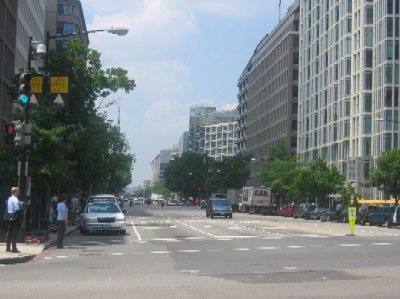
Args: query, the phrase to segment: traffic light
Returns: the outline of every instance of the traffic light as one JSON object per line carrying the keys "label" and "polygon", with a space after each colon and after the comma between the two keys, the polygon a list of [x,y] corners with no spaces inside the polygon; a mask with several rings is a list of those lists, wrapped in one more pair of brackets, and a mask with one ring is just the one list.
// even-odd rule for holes
{"label": "traffic light", "polygon": [[9,123],[5,125],[6,132],[5,133],[5,144],[13,145],[14,144],[15,134],[15,125],[13,123]]}
{"label": "traffic light", "polygon": [[30,73],[23,73],[20,75],[19,86],[19,90],[18,103],[22,105],[22,106],[26,106],[28,105],[30,100],[31,84],[32,74]]}
{"label": "traffic light", "polygon": [[15,127],[15,133],[14,144],[17,146],[21,146],[23,141],[22,139],[23,137],[23,124],[21,123],[16,123],[14,129]]}

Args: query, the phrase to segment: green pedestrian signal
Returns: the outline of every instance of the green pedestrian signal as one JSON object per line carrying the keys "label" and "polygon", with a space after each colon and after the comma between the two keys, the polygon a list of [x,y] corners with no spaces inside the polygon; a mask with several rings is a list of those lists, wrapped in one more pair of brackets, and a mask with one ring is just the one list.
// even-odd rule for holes
{"label": "green pedestrian signal", "polygon": [[30,100],[31,84],[32,74],[30,73],[23,73],[20,75],[19,86],[19,90],[18,103],[25,107],[29,104]]}

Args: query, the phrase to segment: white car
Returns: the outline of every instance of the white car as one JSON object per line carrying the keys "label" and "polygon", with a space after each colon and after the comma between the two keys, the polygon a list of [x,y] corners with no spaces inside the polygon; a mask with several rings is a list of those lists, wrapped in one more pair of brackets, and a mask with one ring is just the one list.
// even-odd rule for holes
{"label": "white car", "polygon": [[122,213],[127,211],[121,211],[120,207],[116,204],[111,202],[96,202],[92,203],[88,203],[83,213],[82,212],[80,231],[84,234],[102,231],[114,231],[118,232],[122,234],[126,234],[126,221],[124,213]]}

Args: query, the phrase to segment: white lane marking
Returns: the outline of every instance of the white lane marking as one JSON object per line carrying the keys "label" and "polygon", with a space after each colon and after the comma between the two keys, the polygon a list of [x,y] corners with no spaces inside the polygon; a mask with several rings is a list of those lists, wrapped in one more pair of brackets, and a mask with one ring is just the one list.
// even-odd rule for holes
{"label": "white lane marking", "polygon": [[278,230],[283,230],[288,228],[286,227],[282,227],[284,226],[279,227],[278,225],[277,227],[271,226],[264,227],[266,226],[260,228],[263,229],[268,229],[275,230],[273,229]]}
{"label": "white lane marking", "polygon": [[7,265],[5,264],[0,264],[0,267],[5,267]]}
{"label": "white lane marking", "polygon": [[177,226],[174,225],[170,226],[170,228],[177,228],[175,227]]}
{"label": "white lane marking", "polygon": [[304,237],[315,238],[327,238],[328,236],[321,235],[315,234],[301,234],[300,236]]}
{"label": "white lane marking", "polygon": [[181,242],[180,240],[173,238],[156,238],[152,240],[157,241],[173,242]]}
{"label": "white lane marking", "polygon": [[190,237],[186,237],[183,239],[190,240],[204,240],[204,238],[202,237],[197,237],[194,236]]}
{"label": "white lane marking", "polygon": [[230,241],[233,239],[227,238],[219,238],[216,240],[221,241]]}
{"label": "white lane marking", "polygon": [[284,267],[284,270],[297,270],[297,267]]}
{"label": "white lane marking", "polygon": [[131,221],[132,227],[139,241],[143,240],[142,239],[136,228],[136,227],[133,221]]}
{"label": "white lane marking", "polygon": [[151,253],[156,254],[167,254],[172,252],[170,251],[151,251]]}
{"label": "white lane marking", "polygon": [[259,236],[249,236],[251,235],[243,236],[235,235],[231,235],[229,236],[213,236],[216,238],[256,238]]}
{"label": "white lane marking", "polygon": [[181,273],[196,273],[200,272],[200,270],[181,270]]}
{"label": "white lane marking", "polygon": [[278,240],[283,239],[283,237],[279,237],[271,236],[272,237],[267,236],[262,238],[262,239],[271,240]]}
{"label": "white lane marking", "polygon": [[117,253],[110,253],[110,255],[114,256],[118,256],[125,255],[125,253],[121,253],[115,252]]}
{"label": "white lane marking", "polygon": [[234,250],[239,251],[250,251],[250,248],[237,248]]}
{"label": "white lane marking", "polygon": [[391,245],[394,243],[372,243],[372,245],[382,246]]}
{"label": "white lane marking", "polygon": [[54,258],[51,257],[44,257],[45,260],[50,260]]}
{"label": "white lane marking", "polygon": [[229,230],[240,230],[243,228],[239,227],[235,226],[236,227],[228,227]]}
{"label": "white lane marking", "polygon": [[148,230],[155,230],[162,229],[162,227],[143,227],[143,229]]}
{"label": "white lane marking", "polygon": [[264,250],[274,250],[279,248],[276,247],[260,247],[257,249]]}
{"label": "white lane marking", "polygon": [[362,245],[360,244],[339,244],[339,246],[344,247],[357,247]]}
{"label": "white lane marking", "polygon": [[149,242],[146,241],[139,241],[135,243],[141,244],[145,244]]}
{"label": "white lane marking", "polygon": [[187,253],[196,253],[201,251],[199,250],[179,250],[176,252]]}
{"label": "white lane marking", "polygon": [[68,256],[56,256],[56,258],[68,258]]}
{"label": "white lane marking", "polygon": [[203,227],[205,228],[211,228],[213,226],[207,226],[209,225],[205,226]]}
{"label": "white lane marking", "polygon": [[287,246],[287,248],[297,249],[298,248],[303,248],[303,246],[295,245],[290,245],[292,246]]}

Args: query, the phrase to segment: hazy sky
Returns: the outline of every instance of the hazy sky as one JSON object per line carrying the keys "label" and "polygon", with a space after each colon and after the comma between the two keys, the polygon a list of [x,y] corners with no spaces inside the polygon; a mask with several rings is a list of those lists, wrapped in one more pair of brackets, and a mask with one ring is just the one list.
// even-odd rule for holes
{"label": "hazy sky", "polygon": [[[111,96],[109,100],[115,100],[117,104],[105,110],[110,118],[117,124],[119,105],[120,109],[121,130],[126,134],[132,151],[136,156],[136,162],[133,173],[133,186],[140,185],[151,176],[151,162],[160,150],[169,149],[178,142],[184,131],[188,130],[190,106],[203,103],[215,106],[219,110],[237,103],[237,81],[259,41],[276,26],[279,20],[279,0],[120,0],[116,1],[104,0],[81,0],[88,30],[108,28],[114,26],[123,26],[129,28],[129,33],[122,37],[102,32],[90,35],[90,47],[102,53],[103,67],[118,66],[128,70],[129,77],[135,79],[137,88],[129,94],[121,93]],[[294,0],[281,0],[281,16],[283,17]]]}

